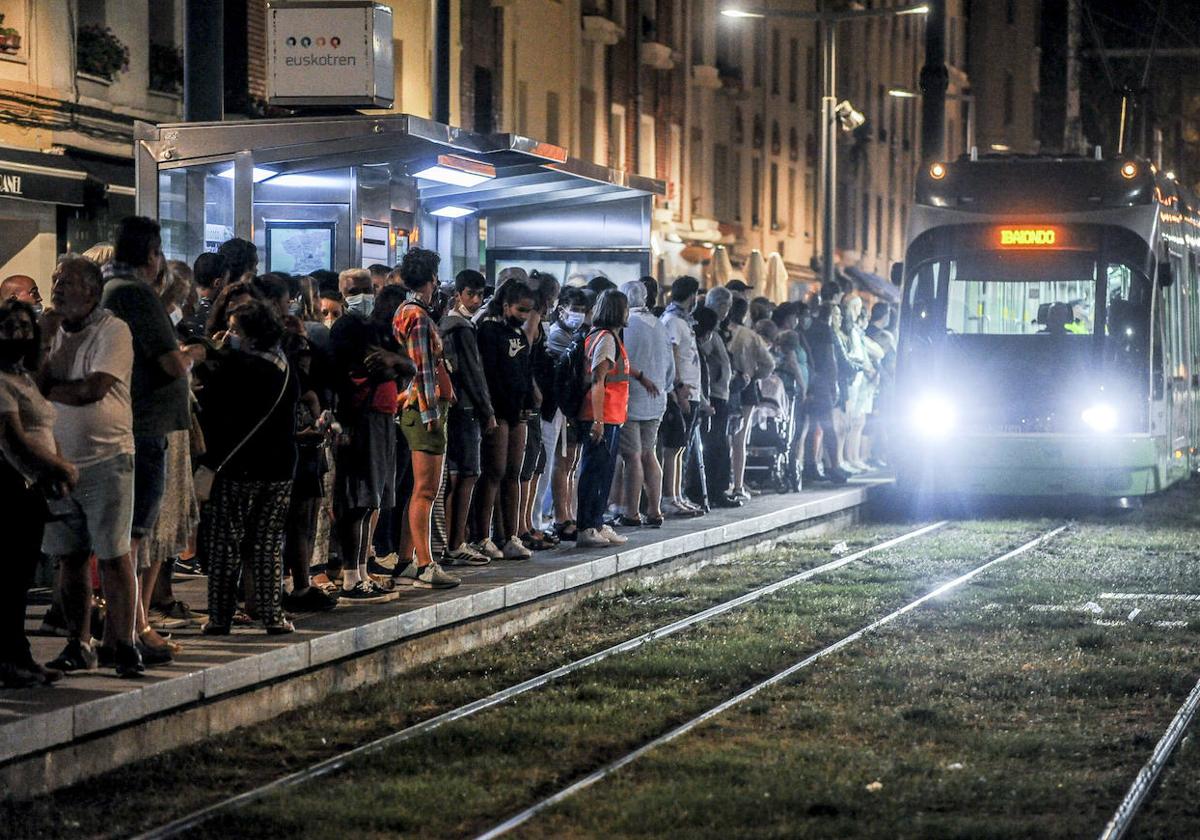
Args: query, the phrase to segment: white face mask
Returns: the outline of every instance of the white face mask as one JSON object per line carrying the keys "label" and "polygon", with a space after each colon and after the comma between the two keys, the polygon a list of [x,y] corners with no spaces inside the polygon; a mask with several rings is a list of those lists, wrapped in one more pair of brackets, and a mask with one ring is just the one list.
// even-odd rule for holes
{"label": "white face mask", "polygon": [[375,296],[369,293],[359,293],[350,295],[345,298],[345,307],[347,311],[354,312],[368,318],[373,311]]}
{"label": "white face mask", "polygon": [[561,319],[564,326],[571,330],[576,330],[581,326],[584,320],[584,313],[567,311],[563,313]]}
{"label": "white face mask", "polygon": [[173,305],[168,312],[168,316],[173,326],[177,326],[183,318],[183,311],[177,306]]}

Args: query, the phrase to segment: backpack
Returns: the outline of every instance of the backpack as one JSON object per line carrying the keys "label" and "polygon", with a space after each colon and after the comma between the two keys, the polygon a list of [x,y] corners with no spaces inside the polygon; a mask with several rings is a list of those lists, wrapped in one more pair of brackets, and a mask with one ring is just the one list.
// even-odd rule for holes
{"label": "backpack", "polygon": [[587,362],[587,353],[585,345],[588,338],[601,330],[594,329],[585,334],[578,334],[572,340],[567,349],[556,361],[554,367],[554,390],[559,408],[567,419],[577,419],[591,384],[591,378]]}

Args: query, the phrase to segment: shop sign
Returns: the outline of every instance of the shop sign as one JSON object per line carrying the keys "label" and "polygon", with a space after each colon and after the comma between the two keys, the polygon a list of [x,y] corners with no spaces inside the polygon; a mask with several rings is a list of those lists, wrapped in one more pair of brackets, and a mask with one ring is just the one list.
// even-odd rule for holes
{"label": "shop sign", "polygon": [[268,4],[268,102],[287,107],[332,106],[390,108],[394,99],[392,12],[387,5],[363,0],[269,0]]}

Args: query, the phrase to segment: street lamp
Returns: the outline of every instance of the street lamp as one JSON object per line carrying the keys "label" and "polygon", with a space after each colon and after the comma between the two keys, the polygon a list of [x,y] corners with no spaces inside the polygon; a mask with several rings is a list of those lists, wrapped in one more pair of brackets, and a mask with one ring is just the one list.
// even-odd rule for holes
{"label": "street lamp", "polygon": [[[956,94],[947,92],[943,95],[946,100],[962,102],[966,104],[967,116],[967,150],[970,154],[976,147],[975,118],[975,96],[971,94]],[[893,87],[888,90],[888,95],[894,98],[919,100],[923,98],[921,92],[906,88]],[[999,151],[1007,151],[1007,146],[1003,149],[995,149]]]}
{"label": "street lamp", "polygon": [[731,7],[720,10],[723,16],[734,19],[780,19],[806,21],[821,24],[822,79],[823,83],[821,115],[822,125],[820,156],[822,192],[822,243],[821,276],[823,286],[834,282],[835,233],[837,132],[840,123],[836,90],[836,27],[839,22],[871,18],[928,14],[931,9],[929,4],[922,3],[888,8],[868,9],[855,9],[839,12],[810,12],[769,9],[758,7]]}

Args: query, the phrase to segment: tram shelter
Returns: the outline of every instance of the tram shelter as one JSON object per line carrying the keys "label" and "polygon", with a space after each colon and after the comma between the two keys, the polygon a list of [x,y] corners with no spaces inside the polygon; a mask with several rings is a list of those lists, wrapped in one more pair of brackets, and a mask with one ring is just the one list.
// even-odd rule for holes
{"label": "tram shelter", "polygon": [[564,281],[572,275],[603,275],[618,283],[650,273],[653,196],[665,194],[664,183],[570,157],[564,147],[513,134],[483,135],[411,115],[394,114],[153,125],[139,121],[135,128],[137,212],[160,219],[165,256],[189,262],[233,236],[253,241],[260,250],[259,270],[306,274],[316,270],[398,263],[408,248],[418,245],[441,253],[444,281],[463,268],[478,268],[491,278],[508,265],[548,271]]}

